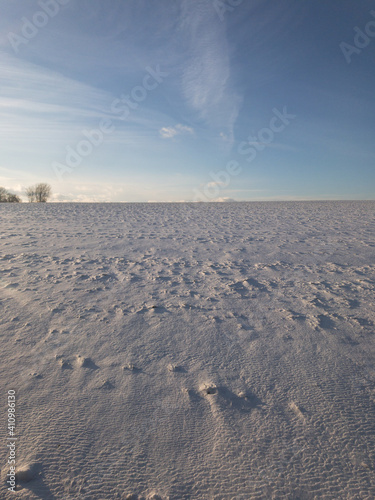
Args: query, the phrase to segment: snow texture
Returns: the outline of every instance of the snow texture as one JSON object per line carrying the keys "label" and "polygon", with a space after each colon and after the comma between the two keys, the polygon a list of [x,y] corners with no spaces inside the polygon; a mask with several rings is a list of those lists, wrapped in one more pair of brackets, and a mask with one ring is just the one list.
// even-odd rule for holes
{"label": "snow texture", "polygon": [[[86,500],[121,499],[366,499],[375,498],[375,373],[374,324],[375,202],[269,202],[265,203],[159,204],[29,204],[0,206],[1,233],[0,276],[0,360],[2,409],[0,498]],[[6,396],[8,389],[16,390],[18,494],[7,493]]]}

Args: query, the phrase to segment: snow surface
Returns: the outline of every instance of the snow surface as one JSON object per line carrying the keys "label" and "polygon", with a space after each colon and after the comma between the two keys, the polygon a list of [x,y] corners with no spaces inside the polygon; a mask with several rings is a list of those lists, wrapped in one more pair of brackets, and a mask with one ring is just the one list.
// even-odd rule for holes
{"label": "snow surface", "polygon": [[15,495],[7,492],[6,404],[7,390],[17,390],[17,462],[20,488],[15,497],[25,499],[257,499],[375,499],[375,371],[374,326],[375,202],[284,202],[276,203],[172,204],[1,204],[0,276],[1,394],[1,498],[14,499]]}

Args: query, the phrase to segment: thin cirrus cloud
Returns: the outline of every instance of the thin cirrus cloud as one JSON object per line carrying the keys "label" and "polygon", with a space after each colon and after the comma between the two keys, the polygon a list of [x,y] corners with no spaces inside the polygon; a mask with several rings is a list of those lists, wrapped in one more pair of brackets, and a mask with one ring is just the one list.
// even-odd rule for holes
{"label": "thin cirrus cloud", "polygon": [[[2,94],[0,98],[0,131],[7,144],[18,144],[18,151],[24,147],[25,151],[37,153],[42,142],[44,147],[55,148],[55,154],[59,155],[63,145],[76,142],[82,138],[82,130],[97,128],[101,119],[108,118],[115,124],[115,131],[106,141],[128,144],[134,139],[133,143],[139,143],[139,137],[155,136],[155,127],[157,131],[170,117],[163,112],[144,105],[130,114],[126,121],[122,121],[120,116],[111,112],[111,104],[115,98],[115,94],[94,87],[35,64],[22,61],[10,55],[3,54],[0,67]],[[175,133],[188,133],[189,127],[178,126]]]}
{"label": "thin cirrus cloud", "polygon": [[63,137],[69,137],[69,130],[85,123],[90,120],[99,120],[108,108],[108,94],[104,92],[50,70],[31,63],[22,62],[13,56],[3,56],[0,65],[2,93],[0,100],[1,117],[0,122],[0,130],[10,139],[16,140],[26,136],[30,138],[35,137],[40,138],[40,131],[47,138],[50,134],[54,136],[60,132]]}
{"label": "thin cirrus cloud", "polygon": [[187,1],[183,2],[181,25],[188,42],[189,48],[182,73],[181,92],[185,99],[187,105],[212,128],[219,129],[226,138],[226,142],[233,142],[233,128],[238,115],[242,97],[234,90],[231,80],[229,49],[225,29],[225,23],[217,22],[217,12],[206,1],[200,0],[195,3],[195,8],[191,10],[191,3]]}

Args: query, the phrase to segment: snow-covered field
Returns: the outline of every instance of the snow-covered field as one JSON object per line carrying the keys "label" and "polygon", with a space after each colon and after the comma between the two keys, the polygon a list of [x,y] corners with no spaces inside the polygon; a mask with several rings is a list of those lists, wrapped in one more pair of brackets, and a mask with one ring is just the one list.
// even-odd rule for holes
{"label": "snow-covered field", "polygon": [[16,498],[29,499],[98,500],[134,498],[189,499],[375,499],[375,330],[374,326],[375,202],[285,202],[281,203],[162,204],[4,204],[0,205],[1,251],[0,257],[1,391],[1,499],[15,498],[7,489],[7,390],[16,390],[16,462],[22,478]]}

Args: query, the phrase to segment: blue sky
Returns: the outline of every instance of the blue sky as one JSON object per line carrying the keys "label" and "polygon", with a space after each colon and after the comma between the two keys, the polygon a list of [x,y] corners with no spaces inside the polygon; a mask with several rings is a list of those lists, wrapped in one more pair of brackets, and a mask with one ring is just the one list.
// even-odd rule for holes
{"label": "blue sky", "polygon": [[1,137],[0,160],[0,185],[23,196],[24,187],[39,182],[49,182],[53,189],[53,201],[141,201],[339,199],[374,199],[375,183],[375,2],[346,0],[111,0],[0,0],[0,119]]}

